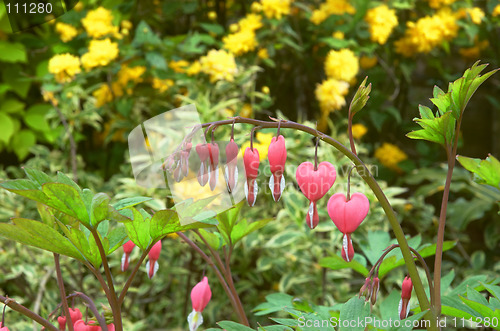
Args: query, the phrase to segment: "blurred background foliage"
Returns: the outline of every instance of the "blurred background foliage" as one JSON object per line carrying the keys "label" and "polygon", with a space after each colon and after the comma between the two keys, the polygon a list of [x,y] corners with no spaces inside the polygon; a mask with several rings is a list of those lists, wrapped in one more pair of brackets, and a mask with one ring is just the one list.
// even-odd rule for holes
{"label": "blurred background foliage", "polygon": [[[25,165],[51,173],[76,171],[79,185],[107,193],[117,199],[138,195],[155,197],[144,206],[158,211],[171,203],[165,193],[136,186],[128,161],[127,134],[137,125],[154,116],[184,104],[195,103],[203,121],[214,121],[237,115],[262,119],[279,116],[317,127],[347,145],[347,104],[365,75],[373,88],[366,109],[355,118],[354,132],[360,157],[371,166],[398,214],[406,233],[423,245],[434,241],[437,230],[437,216],[446,173],[444,151],[429,143],[407,139],[419,103],[429,106],[433,84],[444,89],[478,58],[495,68],[500,66],[500,1],[430,0],[363,1],[320,0],[172,0],[80,1],[72,11],[47,23],[19,33],[10,34],[5,8],[0,5],[0,137],[1,179],[23,177],[20,167]],[[265,301],[266,295],[279,291],[327,306],[345,301],[361,288],[364,278],[350,269],[329,270],[322,259],[339,253],[341,237],[328,220],[325,198],[319,202],[320,224],[316,231],[308,231],[304,223],[307,203],[294,184],[293,170],[301,162],[314,160],[314,142],[306,135],[286,130],[285,134],[288,151],[287,187],[280,202],[275,205],[270,196],[260,195],[254,208],[243,207],[240,215],[249,221],[275,217],[268,225],[244,238],[234,252],[232,270],[247,311]],[[445,254],[443,271],[453,270],[456,283],[473,274],[497,275],[500,270],[498,213],[499,187],[483,185],[467,171],[458,167],[454,174],[445,240],[457,241]],[[160,271],[151,282],[144,273],[135,281],[123,308],[128,330],[183,327],[189,310],[189,291],[206,269],[200,258],[192,253],[178,238],[164,239]],[[59,303],[50,255],[0,239],[0,289],[43,314],[47,314]],[[488,153],[500,156],[500,107],[498,78],[494,76],[474,97],[465,116],[459,154],[484,159]],[[372,206],[367,219],[354,236],[357,261],[368,267],[372,262],[373,234],[390,231],[384,215],[367,187],[355,175],[352,190],[366,193]],[[91,276],[77,262],[63,259],[63,271],[69,290],[82,290],[93,298],[103,298]],[[14,216],[37,218],[36,205],[2,190],[0,212],[2,223]],[[213,282],[213,302],[207,307],[206,325],[215,325],[215,321],[233,318],[222,289]],[[320,144],[319,158],[336,164],[338,177],[332,192],[344,192],[349,161],[337,152]],[[406,272],[401,267],[384,279],[380,296],[386,297],[402,280]],[[9,310],[5,319],[16,330],[29,330],[32,324]],[[266,152],[272,131],[264,130],[256,136],[262,154]],[[240,146],[248,140],[249,127],[237,125],[235,136]],[[120,252],[112,262],[118,283],[126,279],[119,271]],[[229,138],[229,128],[217,130],[217,140]],[[267,317],[251,316],[251,323],[267,323]]]}

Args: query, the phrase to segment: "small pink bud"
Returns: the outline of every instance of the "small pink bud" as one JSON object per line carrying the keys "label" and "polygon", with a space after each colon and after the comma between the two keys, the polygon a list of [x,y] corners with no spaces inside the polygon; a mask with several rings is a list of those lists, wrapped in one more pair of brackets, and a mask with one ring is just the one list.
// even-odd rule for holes
{"label": "small pink bud", "polygon": [[268,148],[268,158],[272,175],[269,182],[269,186],[272,192],[273,199],[277,202],[280,198],[285,186],[285,180],[283,175],[285,168],[285,163],[287,158],[287,154],[284,137],[281,134],[277,137],[273,137],[270,144]]}
{"label": "small pink bud", "polygon": [[159,259],[161,251],[162,246],[161,241],[156,242],[153,246],[148,254],[149,260],[146,264],[146,268],[148,273],[148,277],[151,279],[156,273],[158,271],[159,265],[157,261]]}
{"label": "small pink bud", "polygon": [[212,143],[208,144],[210,162],[209,163],[208,169],[209,175],[209,182],[211,190],[213,191],[217,185],[219,173],[219,166],[218,168],[219,160],[219,148],[217,143]]}
{"label": "small pink bud", "polygon": [[406,318],[408,316],[410,308],[409,305],[413,285],[410,277],[406,276],[403,282],[402,286],[401,299],[399,305],[399,315],[401,320]]}
{"label": "small pink bud", "polygon": [[208,283],[208,278],[205,276],[199,283],[194,286],[191,292],[191,298],[193,310],[188,316],[189,330],[194,331],[203,323],[203,318],[201,314],[210,300],[212,295],[210,287]]}
{"label": "small pink bud", "polygon": [[200,169],[199,169],[197,178],[201,186],[205,186],[207,182],[208,184],[209,179],[208,164],[209,152],[208,145],[206,144],[197,144],[196,147],[196,151],[199,157],[200,161]]}
{"label": "small pink bud", "polygon": [[128,242],[123,245],[123,249],[124,253],[122,257],[121,264],[121,268],[122,272],[127,270],[129,265],[130,259],[130,255],[135,245],[130,239]]}
{"label": "small pink bud", "polygon": [[77,308],[69,308],[69,311],[72,323],[74,324],[77,321],[82,319],[82,315],[81,311]]}
{"label": "small pink bud", "polygon": [[376,275],[373,280],[371,292],[371,304],[374,305],[375,305],[378,295],[380,284],[379,278]]}
{"label": "small pink bud", "polygon": [[370,277],[366,277],[364,285],[361,288],[359,293],[359,297],[364,296],[365,296],[365,300],[366,302],[369,298],[371,294],[371,279]]}
{"label": "small pink bud", "polygon": [[180,157],[182,174],[185,178],[188,174],[189,170],[189,157],[192,146],[192,143],[188,142],[190,143],[186,143],[184,148],[180,153]]}
{"label": "small pink bud", "polygon": [[256,198],[258,191],[258,187],[256,179],[258,175],[259,164],[260,162],[259,153],[256,148],[252,149],[248,147],[245,151],[243,156],[245,172],[246,177],[245,190],[246,197],[248,202],[249,206],[253,206],[255,204]]}

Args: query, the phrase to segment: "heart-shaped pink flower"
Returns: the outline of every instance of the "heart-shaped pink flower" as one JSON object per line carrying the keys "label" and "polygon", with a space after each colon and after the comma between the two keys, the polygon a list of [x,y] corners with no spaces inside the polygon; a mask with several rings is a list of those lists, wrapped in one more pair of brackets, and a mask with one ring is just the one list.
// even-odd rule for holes
{"label": "heart-shaped pink flower", "polygon": [[274,201],[278,201],[280,198],[285,186],[285,180],[283,175],[285,167],[285,163],[287,158],[287,154],[284,137],[281,134],[277,137],[273,137],[270,144],[268,148],[268,158],[272,175],[270,179],[269,186],[273,194]]}
{"label": "heart-shaped pink flower", "polygon": [[128,242],[123,245],[123,249],[124,253],[122,257],[121,264],[121,268],[122,272],[126,271],[128,268],[130,260],[130,255],[135,245],[130,239]]}
{"label": "heart-shaped pink flower", "polygon": [[249,206],[253,206],[255,203],[258,190],[258,187],[256,179],[258,175],[259,164],[260,162],[259,153],[256,147],[252,150],[250,147],[247,147],[245,151],[243,156],[245,172],[246,179],[245,188],[244,186],[245,193]]}
{"label": "heart-shaped pink flower", "polygon": [[316,202],[324,196],[333,185],[336,179],[336,173],[335,168],[331,163],[324,161],[319,164],[316,171],[314,169],[314,165],[309,162],[304,162],[297,167],[296,176],[297,182],[302,192],[310,202],[307,214],[306,215],[306,221],[309,227],[313,229],[318,225],[319,219],[316,204]]}
{"label": "heart-shaped pink flower", "polygon": [[148,276],[150,279],[155,275],[159,268],[158,260],[160,256],[162,245],[161,240],[159,240],[159,241],[155,243],[151,249],[148,254],[149,260],[146,264],[146,269],[148,273]]}
{"label": "heart-shaped pink flower", "polygon": [[238,145],[237,145],[232,138],[226,146],[226,167],[225,171],[227,187],[230,194],[235,188],[237,183],[238,175],[238,169],[237,165],[238,161],[237,158],[239,151]]}
{"label": "heart-shaped pink flower", "polygon": [[219,160],[219,148],[217,143],[209,143],[211,144],[207,144],[209,152],[209,163],[208,167],[209,179],[209,184],[212,191],[214,190],[217,185],[219,173],[219,166],[218,168]]}
{"label": "heart-shaped pink flower", "polygon": [[342,257],[348,262],[350,262],[354,255],[354,250],[352,244],[351,235],[363,221],[367,215],[369,210],[369,202],[366,196],[361,193],[354,193],[348,202],[345,195],[341,193],[335,193],[329,200],[327,206],[327,210],[330,217],[339,230],[344,234],[343,241]]}

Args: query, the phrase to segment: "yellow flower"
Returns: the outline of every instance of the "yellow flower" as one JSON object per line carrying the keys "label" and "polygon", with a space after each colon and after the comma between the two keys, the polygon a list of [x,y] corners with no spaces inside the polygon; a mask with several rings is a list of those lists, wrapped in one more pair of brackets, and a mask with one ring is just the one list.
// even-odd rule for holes
{"label": "yellow flower", "polygon": [[359,60],[361,68],[366,70],[371,68],[375,66],[377,64],[378,60],[376,56],[371,57],[367,56],[361,56],[360,61]]}
{"label": "yellow flower", "polygon": [[340,31],[337,31],[333,32],[332,36],[333,38],[343,40],[345,37],[344,33]]}
{"label": "yellow flower", "polygon": [[[253,148],[258,150],[259,154],[259,158],[261,162],[262,161],[266,159],[268,155],[268,149],[272,139],[275,135],[271,133],[265,133],[257,132],[255,138],[253,142]],[[246,142],[242,144],[240,151],[240,157],[243,157],[243,154],[246,149],[250,147],[250,141],[246,141]]]}
{"label": "yellow flower", "polygon": [[262,5],[258,2],[256,1],[251,4],[251,11],[255,13],[261,12],[262,10]]}
{"label": "yellow flower", "polygon": [[407,159],[407,155],[397,146],[389,143],[383,143],[382,147],[377,148],[375,152],[375,156],[382,164],[388,168],[395,170],[399,170],[398,163],[402,161]]}
{"label": "yellow flower", "polygon": [[290,13],[290,7],[292,0],[261,0],[261,4],[263,13],[267,16],[265,17],[272,18],[281,19],[283,15],[289,15]]}
{"label": "yellow flower", "polygon": [[396,52],[408,57],[418,53],[428,53],[435,47],[439,45],[443,42],[452,40],[457,35],[459,27],[456,22],[456,18],[449,8],[443,8],[434,15],[432,16],[426,16],[420,19],[416,22],[407,22],[407,29],[403,38],[400,39],[395,42]]}
{"label": "yellow flower", "polygon": [[177,61],[173,60],[169,62],[169,67],[177,73],[185,73],[187,69],[190,64],[188,61],[184,60],[179,60]]}
{"label": "yellow flower", "polygon": [[57,82],[62,83],[72,81],[75,75],[81,72],[80,66],[80,62],[79,58],[68,53],[64,54],[59,54],[52,57],[49,61],[48,66],[48,72],[54,74]]}
{"label": "yellow flower", "polygon": [[118,82],[123,88],[127,85],[129,81],[131,81],[135,83],[139,83],[143,80],[141,77],[146,70],[146,67],[143,66],[129,67],[127,65],[123,65],[118,73],[117,83]]}
{"label": "yellow flower", "polygon": [[207,55],[200,58],[201,71],[209,75],[211,83],[221,80],[226,80],[232,82],[237,71],[236,63],[233,55],[223,50],[219,50],[211,49],[207,54]]}
{"label": "yellow flower", "polygon": [[270,90],[268,86],[263,86],[261,90],[264,94],[269,94],[270,92]]}
{"label": "yellow flower", "polygon": [[165,79],[163,80],[155,77],[153,80],[152,84],[153,88],[159,90],[160,93],[162,93],[166,91],[171,87],[174,85],[174,81],[171,79]]}
{"label": "yellow flower", "polygon": [[496,6],[495,7],[493,10],[492,15],[494,17],[496,17],[500,15],[500,4]]}
{"label": "yellow flower", "polygon": [[269,56],[268,52],[266,48],[264,48],[260,49],[257,53],[258,57],[262,59],[268,59],[269,57]]}
{"label": "yellow flower", "polygon": [[211,20],[216,20],[217,18],[217,13],[214,11],[210,11],[208,14],[208,18]]}
{"label": "yellow flower", "polygon": [[439,8],[446,6],[448,6],[455,2],[457,0],[426,0],[429,2],[429,6],[436,9]]}
{"label": "yellow flower", "polygon": [[359,70],[359,62],[358,58],[351,50],[347,49],[342,49],[338,51],[331,50],[328,54],[324,64],[325,68],[325,72],[328,78],[332,78],[349,82],[355,77]]}
{"label": "yellow flower", "polygon": [[479,58],[480,56],[481,51],[489,47],[489,43],[488,40],[484,40],[479,42],[476,41],[474,46],[467,48],[460,48],[459,50],[459,54],[463,57],[468,60],[475,60]]}
{"label": "yellow flower", "polygon": [[83,8],[83,4],[82,1],[78,1],[78,2],[73,8],[76,12],[80,12]]}
{"label": "yellow flower", "polygon": [[252,116],[253,110],[251,105],[247,103],[243,105],[240,111],[239,115],[246,118],[250,118]]}
{"label": "yellow flower", "polygon": [[55,97],[53,92],[49,92],[49,91],[42,90],[42,94],[44,101],[48,101],[52,103],[52,104],[56,106],[58,105],[58,101]]}
{"label": "yellow flower", "polygon": [[239,29],[239,28],[238,24],[234,23],[232,24],[230,24],[229,29],[229,31],[233,33],[238,31]]}
{"label": "yellow flower", "polygon": [[87,13],[86,17],[81,20],[82,24],[90,37],[95,38],[100,38],[109,34],[114,35],[118,35],[118,27],[112,25],[112,21],[113,17],[110,10],[100,7],[98,9],[92,10]]}
{"label": "yellow flower", "polygon": [[345,96],[348,92],[349,84],[345,82],[330,78],[322,83],[317,85],[315,92],[316,98],[319,102],[322,113],[328,114],[332,111],[337,110],[344,106],[346,103]]}
{"label": "yellow flower", "polygon": [[360,139],[367,133],[368,129],[362,124],[354,124],[352,127],[352,134],[354,139]]}
{"label": "yellow flower", "polygon": [[201,70],[201,65],[199,61],[195,61],[187,68],[186,73],[189,76],[197,75]]}
{"label": "yellow flower", "polygon": [[128,20],[123,20],[120,24],[122,29],[126,29],[130,30],[133,26],[132,22]]}
{"label": "yellow flower", "polygon": [[228,50],[235,55],[238,56],[253,50],[257,47],[257,42],[254,31],[248,30],[242,30],[236,33],[227,35],[223,38],[224,48]]}
{"label": "yellow flower", "polygon": [[81,61],[84,68],[88,70],[89,69],[100,66],[105,66],[107,65],[118,56],[119,52],[118,48],[118,44],[113,42],[109,38],[102,40],[90,40],[89,51],[81,57]]}
{"label": "yellow flower", "polygon": [[96,104],[95,102],[96,107],[100,107],[107,103],[112,101],[114,96],[115,97],[119,97],[123,95],[123,90],[117,81],[112,83],[112,88],[110,89],[108,85],[109,84],[103,84],[96,90],[92,93],[93,96],[96,100]]}
{"label": "yellow flower", "polygon": [[249,14],[248,14],[242,19],[238,22],[239,29],[243,31],[244,30],[255,31],[259,29],[263,26],[262,20],[262,16],[257,14],[251,13]]}
{"label": "yellow flower", "polygon": [[482,19],[484,18],[485,14],[481,8],[477,7],[472,7],[474,8],[461,9],[459,16],[464,10],[466,14],[465,15],[461,14],[465,17],[465,16],[469,16],[472,22],[477,25],[481,24]]}
{"label": "yellow flower", "polygon": [[63,42],[67,42],[73,39],[78,33],[76,28],[69,24],[61,23],[63,22],[57,22],[55,28],[56,32],[60,35],[60,37]]}
{"label": "yellow flower", "polygon": [[372,41],[376,42],[382,45],[385,44],[393,29],[398,25],[398,21],[395,9],[390,9],[386,4],[368,10],[364,20],[369,24],[369,29]]}
{"label": "yellow flower", "polygon": [[312,23],[318,25],[328,18],[329,16],[334,15],[339,15],[348,14],[353,15],[356,11],[354,7],[346,0],[328,0],[321,4],[319,8],[313,11],[310,19]]}

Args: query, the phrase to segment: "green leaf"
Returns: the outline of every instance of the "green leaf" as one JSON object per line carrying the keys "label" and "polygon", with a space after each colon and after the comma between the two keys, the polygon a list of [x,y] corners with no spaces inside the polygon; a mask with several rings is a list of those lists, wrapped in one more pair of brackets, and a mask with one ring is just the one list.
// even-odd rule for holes
{"label": "green leaf", "polygon": [[152,68],[156,68],[157,69],[166,71],[167,69],[167,65],[164,57],[161,53],[153,51],[145,53],[145,58],[146,60]]}
{"label": "green leaf", "polygon": [[200,23],[200,26],[205,30],[208,32],[209,32],[213,33],[217,35],[221,35],[224,33],[224,29],[221,25],[217,24],[205,23]]}
{"label": "green leaf", "polygon": [[0,40],[0,62],[15,63],[17,62],[22,63],[27,63],[27,52],[24,45],[20,43]]}
{"label": "green leaf", "polygon": [[438,143],[443,145],[452,143],[454,135],[455,126],[455,122],[452,116],[451,117],[451,112],[444,113],[442,116],[430,119],[417,119],[419,118],[414,119],[424,130],[413,131],[407,134],[407,137],[414,139],[420,139]]}
{"label": "green leaf", "polygon": [[489,154],[487,158],[484,160],[462,156],[457,156],[457,159],[463,167],[469,171],[474,173],[481,179],[483,183],[496,187],[500,187],[500,161],[490,154]]}
{"label": "green leaf", "polygon": [[4,142],[7,145],[14,132],[14,123],[12,119],[6,114],[2,113],[0,113],[0,142]]}
{"label": "green leaf", "polygon": [[[340,313],[340,321],[364,321],[366,317],[370,316],[370,304],[366,302],[362,299],[357,296],[355,296],[352,298],[342,306]],[[350,323],[351,327],[341,327],[340,330],[358,331],[364,331],[365,327],[356,323]],[[351,324],[357,325],[353,327]]]}
{"label": "green leaf", "polygon": [[137,246],[143,250],[146,250],[151,243],[150,229],[151,219],[149,218],[144,219],[143,215],[136,209],[132,207],[125,209],[131,213],[132,222],[124,223],[128,236]]}
{"label": "green leaf", "polygon": [[235,322],[229,321],[221,321],[216,323],[224,329],[234,331],[255,331],[255,330],[251,328],[240,324]]}
{"label": "green leaf", "polygon": [[71,186],[59,183],[47,183],[42,186],[42,191],[47,196],[48,200],[44,201],[39,201],[77,219],[85,225],[91,227],[89,215],[85,205],[78,191]]}
{"label": "green leaf", "polygon": [[461,296],[459,296],[462,301],[463,302],[478,313],[483,317],[493,317],[493,310],[488,307],[485,305],[480,303]]}
{"label": "green leaf", "polygon": [[117,210],[121,210],[126,208],[135,206],[141,203],[152,200],[152,198],[148,197],[136,196],[138,197],[135,197],[125,198],[111,205]]}
{"label": "green leaf", "polygon": [[35,134],[31,131],[27,130],[21,130],[15,134],[12,139],[11,145],[19,160],[23,160],[29,153],[30,148],[36,143],[36,138]]}
{"label": "green leaf", "polygon": [[[71,242],[85,258],[89,262],[96,268],[99,268],[102,262],[98,247],[94,238],[88,231],[86,228],[88,235],[81,230],[75,227],[72,227],[69,229],[61,223],[59,223],[61,228],[67,237]],[[100,236],[98,232],[99,238]],[[105,247],[105,251],[107,250]]]}
{"label": "green leaf", "polygon": [[493,295],[496,299],[500,300],[500,286],[493,285],[485,283],[481,283],[486,289],[487,291]]}
{"label": "green leaf", "polygon": [[6,100],[1,103],[0,108],[0,112],[9,113],[18,113],[23,111],[25,106],[26,105],[22,102],[14,98],[10,98]]}
{"label": "green leaf", "polygon": [[144,44],[149,44],[155,46],[157,46],[161,44],[161,39],[154,33],[150,27],[145,21],[141,21],[136,27],[135,36],[132,42],[132,46],[141,46]]}
{"label": "green leaf", "polygon": [[270,219],[265,219],[253,222],[249,224],[248,224],[246,219],[244,219],[239,222],[235,225],[231,234],[231,239],[233,244],[235,244],[241,240],[243,238],[253,232],[263,227],[267,224],[273,220],[273,218],[268,218]]}
{"label": "green leaf", "polygon": [[366,277],[369,272],[367,268],[360,263],[358,261],[354,260],[350,262],[346,262],[342,257],[335,255],[329,257],[323,258],[318,262],[320,266],[334,270],[338,270],[348,268],[350,268],[357,272]]}
{"label": "green leaf", "polygon": [[161,210],[155,213],[152,218],[150,224],[150,228],[149,232],[154,241],[156,241],[168,234],[178,232],[185,231],[191,229],[195,229],[208,227],[212,227],[212,224],[207,224],[198,222],[190,223],[186,225],[181,225],[178,215],[175,211],[168,209],[164,210]]}
{"label": "green leaf", "polygon": [[99,223],[108,218],[108,207],[110,199],[105,193],[98,193],[92,198],[91,209],[91,218],[90,222],[93,227],[97,227]]}
{"label": "green leaf", "polygon": [[114,226],[111,231],[110,231],[106,237],[108,240],[109,244],[109,248],[106,254],[109,255],[115,251],[117,249],[122,246],[127,238],[127,234],[126,230],[124,226]]}
{"label": "green leaf", "polygon": [[50,109],[53,108],[49,105],[45,104],[39,104],[31,107],[26,112],[23,117],[24,122],[32,129],[38,131],[50,131],[51,129],[45,117]]}
{"label": "green leaf", "polygon": [[39,185],[39,188],[41,188],[43,184],[47,183],[52,181],[52,180],[48,175],[41,171],[31,168],[23,167],[23,169],[26,174],[31,181]]}
{"label": "green leaf", "polygon": [[83,257],[73,245],[63,236],[52,227],[44,223],[33,220],[21,218],[13,218],[12,224],[0,223],[0,236],[9,239],[14,240],[20,243],[49,251],[74,258],[81,261],[84,261]]}

